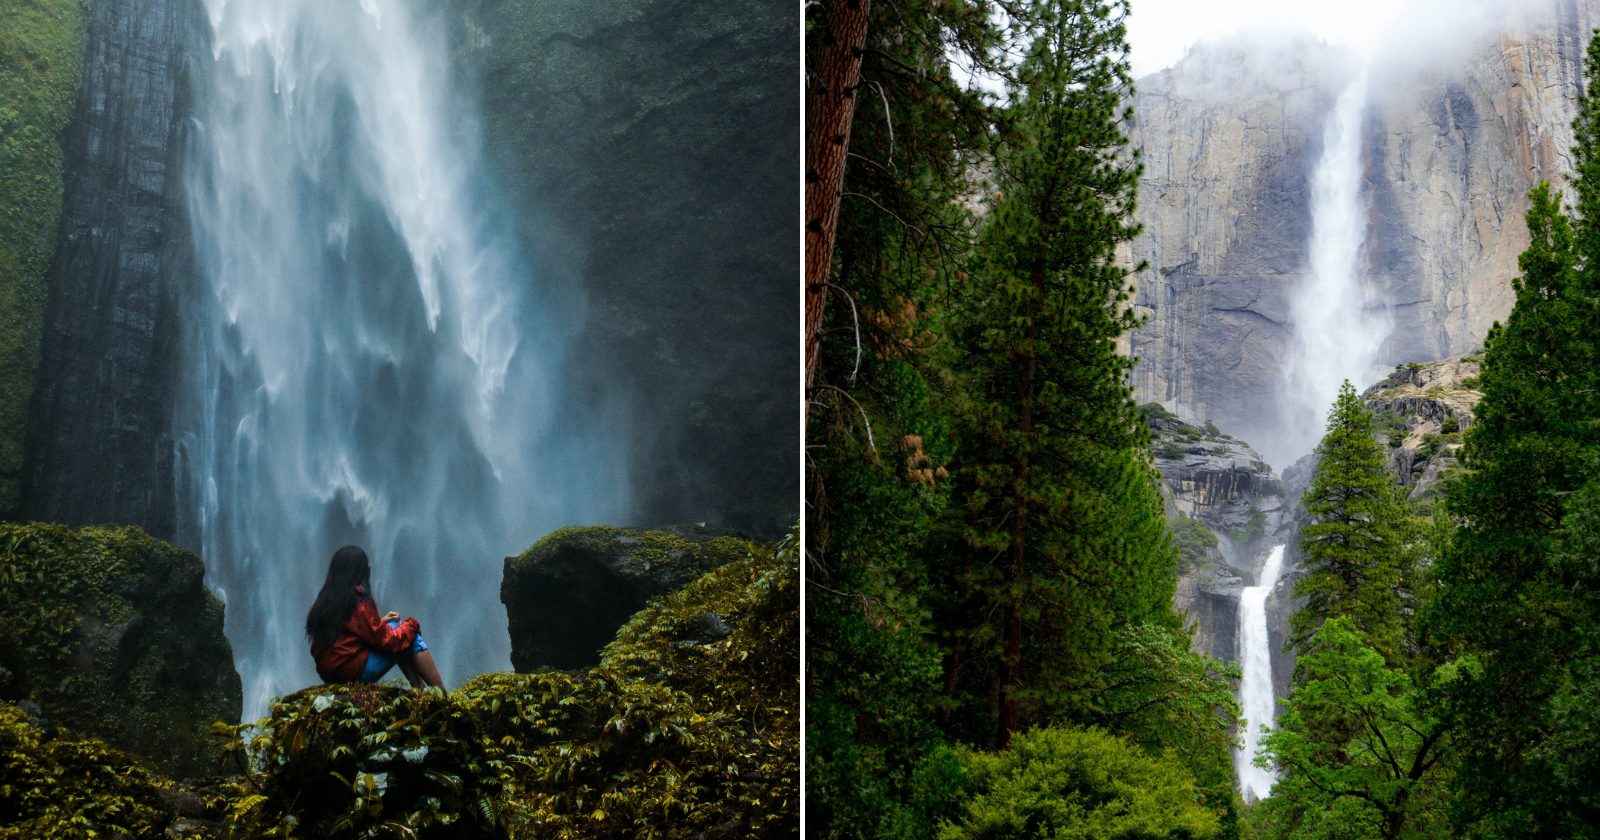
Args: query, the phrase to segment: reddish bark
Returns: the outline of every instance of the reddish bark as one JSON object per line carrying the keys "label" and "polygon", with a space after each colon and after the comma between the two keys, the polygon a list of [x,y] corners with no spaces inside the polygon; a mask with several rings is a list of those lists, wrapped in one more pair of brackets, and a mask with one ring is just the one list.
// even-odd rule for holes
{"label": "reddish bark", "polygon": [[865,46],[870,0],[833,0],[824,5],[822,34],[807,97],[806,117],[805,270],[805,381],[808,394],[814,383],[816,362],[829,271],[835,240],[850,131]]}

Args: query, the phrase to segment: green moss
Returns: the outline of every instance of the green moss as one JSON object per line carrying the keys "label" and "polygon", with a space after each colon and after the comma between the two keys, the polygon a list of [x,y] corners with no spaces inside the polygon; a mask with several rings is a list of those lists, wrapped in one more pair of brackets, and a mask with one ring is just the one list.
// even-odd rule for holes
{"label": "green moss", "polygon": [[0,121],[0,517],[10,517],[18,511],[26,416],[38,366],[48,267],[53,256],[63,197],[63,160],[62,137],[72,113],[79,84],[84,25],[82,0],[0,0]]}
{"label": "green moss", "polygon": [[171,784],[150,773],[136,759],[98,740],[52,737],[39,729],[22,710],[8,703],[0,703],[0,838],[76,838],[102,836],[159,837],[168,818],[159,791]]}
{"label": "green moss", "polygon": [[104,739],[142,755],[159,766],[176,771],[203,771],[209,766],[196,742],[216,719],[237,719],[240,706],[239,683],[222,630],[222,605],[202,587],[203,567],[196,556],[161,542],[135,528],[91,527],[76,530],[50,524],[0,524],[0,631],[0,662],[11,675],[6,694],[31,700],[52,724]]}
{"label": "green moss", "polygon": [[619,560],[626,566],[643,572],[681,566],[685,579],[748,555],[752,547],[748,541],[727,535],[717,535],[697,541],[666,531],[642,531],[606,526],[578,526],[559,529],[546,536],[513,561],[514,565],[537,563],[557,551],[576,546]]}
{"label": "green moss", "polygon": [[[386,686],[319,686],[282,698],[258,724],[233,728],[233,754],[247,774],[222,805],[224,827],[239,836],[299,835],[340,838],[414,832],[418,837],[788,837],[798,833],[798,560],[792,538],[776,551],[758,551],[654,602],[629,622],[596,669],[478,676],[447,696]],[[731,631],[717,640],[686,640],[683,634],[709,612],[719,615]]]}

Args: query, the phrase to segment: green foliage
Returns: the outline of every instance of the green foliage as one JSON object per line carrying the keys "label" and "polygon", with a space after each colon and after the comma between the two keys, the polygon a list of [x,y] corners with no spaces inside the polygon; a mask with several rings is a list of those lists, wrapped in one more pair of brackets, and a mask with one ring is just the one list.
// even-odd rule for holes
{"label": "green foliage", "polygon": [[149,773],[137,760],[98,740],[52,736],[38,729],[23,711],[8,703],[0,703],[0,837],[18,840],[48,840],[102,836],[158,837],[169,816],[158,791],[170,785]]}
{"label": "green foliage", "polygon": [[0,523],[0,650],[0,660],[14,685],[0,687],[36,703],[47,719],[139,753],[155,765],[174,772],[204,772],[214,762],[199,745],[214,719],[237,719],[242,698],[223,631],[221,603],[203,588],[203,564],[192,554],[162,543],[135,528],[89,527],[76,530],[54,525]]}
{"label": "green foliage", "polygon": [[1400,660],[1405,630],[1401,608],[1403,593],[1413,564],[1411,555],[1412,517],[1400,489],[1386,468],[1384,455],[1373,437],[1373,417],[1346,380],[1331,411],[1326,435],[1316,450],[1320,459],[1301,504],[1313,521],[1300,529],[1304,576],[1295,585],[1295,595],[1306,602],[1291,620],[1291,644],[1303,649],[1316,627],[1332,617],[1348,615],[1370,645],[1392,663]]}
{"label": "green foliage", "polygon": [[1213,532],[1197,520],[1180,514],[1170,522],[1174,544],[1184,565],[1191,568],[1206,565],[1211,562],[1208,553],[1218,547],[1218,538]]}
{"label": "green foliage", "polygon": [[0,0],[0,131],[0,517],[14,516],[18,509],[26,416],[39,359],[48,267],[54,252],[63,192],[63,137],[78,91],[83,38],[83,5],[81,0]]}
{"label": "green foliage", "polygon": [[[1056,718],[1079,719],[1092,705],[1122,626],[1174,620],[1171,605],[1177,560],[1167,535],[1146,430],[1127,383],[1131,360],[1117,352],[1116,339],[1139,322],[1129,306],[1128,270],[1116,260],[1117,247],[1138,233],[1131,215],[1140,168],[1123,132],[1124,98],[1131,82],[1124,55],[1123,3],[1064,2],[1035,7],[1024,31],[1032,41],[1018,71],[994,155],[995,193],[971,263],[975,289],[961,299],[954,339],[964,396],[958,432],[963,454],[958,477],[964,545],[979,561],[964,569],[957,588],[970,594],[950,608],[973,668],[964,674],[953,700],[965,709],[963,739],[1002,746],[1015,728]],[[988,709],[998,695],[1001,719],[994,721]]]}
{"label": "green foliage", "polygon": [[1167,409],[1161,404],[1157,402],[1149,402],[1138,405],[1138,411],[1141,417],[1147,424],[1154,419],[1173,421],[1179,420],[1177,415]]}
{"label": "green foliage", "polygon": [[[1600,617],[1588,595],[1600,582],[1588,565],[1560,562],[1570,552],[1565,540],[1582,531],[1581,503],[1596,480],[1597,429],[1596,362],[1600,355],[1593,329],[1600,307],[1595,274],[1600,247],[1592,215],[1573,225],[1561,211],[1559,196],[1543,185],[1533,191],[1527,218],[1532,242],[1520,258],[1516,305],[1505,323],[1490,330],[1480,382],[1484,393],[1462,451],[1465,470],[1446,487],[1446,503],[1461,525],[1439,562],[1439,594],[1428,612],[1430,630],[1459,654],[1472,656],[1481,666],[1445,695],[1462,732],[1463,762],[1458,778],[1459,828],[1493,837],[1567,834],[1600,818],[1588,785],[1569,775],[1567,756],[1600,749],[1600,736],[1569,711],[1593,702],[1573,700],[1600,687],[1588,681],[1597,652],[1593,640]],[[1593,198],[1593,184],[1579,187],[1580,208]],[[1585,118],[1600,118],[1586,99]],[[1591,73],[1598,58],[1591,50]]]}
{"label": "green foliage", "polygon": [[1270,797],[1258,805],[1264,836],[1307,839],[1432,837],[1448,835],[1446,817],[1449,726],[1426,709],[1421,695],[1405,672],[1387,665],[1382,654],[1368,645],[1349,615],[1328,619],[1307,642],[1297,664],[1299,674],[1275,729],[1264,738],[1262,763],[1276,764],[1282,774]]}
{"label": "green foliage", "polygon": [[[795,535],[774,551],[760,551],[727,565],[641,610],[605,651],[601,665],[588,671],[480,675],[448,695],[383,686],[322,686],[300,691],[275,703],[269,716],[254,724],[230,729],[232,751],[247,774],[224,807],[226,828],[238,836],[368,836],[614,838],[717,836],[753,838],[794,835],[798,827],[798,564]],[[702,638],[706,617],[714,614],[733,631],[717,639]]]}
{"label": "green foliage", "polygon": [[1128,840],[1158,838],[1212,838],[1220,835],[1218,817],[1200,804],[1193,779],[1178,761],[1151,757],[1125,740],[1094,729],[1040,728],[1018,734],[1009,750],[994,753],[966,749],[962,754],[970,793],[959,817],[943,826],[939,840],[995,840],[1043,837],[1080,840]]}
{"label": "green foliage", "polygon": [[[1149,454],[1148,420],[1171,416],[1157,405],[1135,406],[1115,341],[1136,321],[1127,304],[1127,271],[1116,264],[1115,249],[1136,231],[1128,220],[1139,168],[1128,165],[1122,99],[1129,92],[1120,3],[1059,2],[1021,7],[918,1],[873,5],[857,106],[815,379],[808,392],[807,808],[815,836],[925,838],[954,813],[963,776],[952,742],[996,744],[1027,724],[1095,724],[1130,733],[1149,748],[1202,756],[1206,800],[1231,824],[1231,785],[1226,768],[1232,701],[1213,664],[1189,654],[1171,606],[1178,557],[1166,529]],[[951,77],[951,55],[1006,79],[1012,94],[1004,105]],[[979,198],[990,211],[974,213],[972,161],[988,161]],[[827,15],[827,1],[808,5],[808,14]]]}
{"label": "green foliage", "polygon": [[1373,423],[1376,432],[1385,436],[1390,447],[1397,448],[1403,443],[1408,433],[1408,427],[1405,419],[1390,409],[1382,409],[1375,414]]}

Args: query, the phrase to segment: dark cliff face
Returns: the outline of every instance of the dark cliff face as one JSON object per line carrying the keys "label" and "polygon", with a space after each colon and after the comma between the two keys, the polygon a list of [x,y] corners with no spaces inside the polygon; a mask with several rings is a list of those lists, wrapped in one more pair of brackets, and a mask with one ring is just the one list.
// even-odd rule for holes
{"label": "dark cliff face", "polygon": [[585,389],[597,399],[626,400],[634,420],[636,521],[697,521],[776,537],[797,518],[799,421],[795,398],[799,384],[796,208],[799,204],[798,19],[785,3],[709,4],[699,2],[463,0],[462,9],[481,39],[469,57],[482,81],[488,151],[522,210],[521,230],[545,282],[581,288],[588,301],[587,322],[574,358],[588,359]]}
{"label": "dark cliff face", "polygon": [[204,40],[204,13],[199,0],[97,0],[88,4],[82,88],[66,145],[66,187],[59,248],[51,269],[39,381],[31,408],[23,513],[30,518],[76,524],[107,521],[136,524],[161,537],[172,533],[171,455],[168,441],[175,300],[189,265],[189,230],[180,193],[188,87],[186,66]]}

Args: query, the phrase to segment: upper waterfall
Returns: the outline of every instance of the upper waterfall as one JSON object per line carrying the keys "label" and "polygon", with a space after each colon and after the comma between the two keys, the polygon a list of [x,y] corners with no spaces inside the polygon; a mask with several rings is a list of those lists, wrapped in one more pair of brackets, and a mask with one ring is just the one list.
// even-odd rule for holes
{"label": "upper waterfall", "polygon": [[1366,205],[1362,197],[1363,170],[1361,144],[1364,109],[1368,98],[1368,73],[1363,69],[1339,96],[1325,128],[1323,153],[1313,174],[1311,186],[1312,233],[1309,245],[1310,274],[1291,294],[1292,337],[1282,379],[1283,397],[1279,435],[1261,444],[1269,460],[1281,469],[1312,450],[1321,438],[1326,414],[1344,380],[1349,379],[1359,389],[1380,377],[1379,353],[1392,325],[1383,304],[1363,282],[1361,262],[1368,224]]}
{"label": "upper waterfall", "polygon": [[380,609],[418,616],[449,682],[507,666],[509,645],[497,602],[502,559],[558,525],[622,519],[628,510],[625,437],[615,414],[576,408],[563,394],[568,343],[584,317],[575,294],[542,287],[520,252],[481,156],[478,128],[452,79],[448,22],[443,11],[418,0],[363,0],[358,4],[295,0],[207,0],[214,59],[195,68],[195,138],[185,172],[198,276],[183,302],[182,377],[174,432],[182,542],[198,549],[227,608],[227,626],[245,688],[245,718],[263,713],[269,698],[315,681],[302,625],[335,548],[352,541],[368,549]]}

